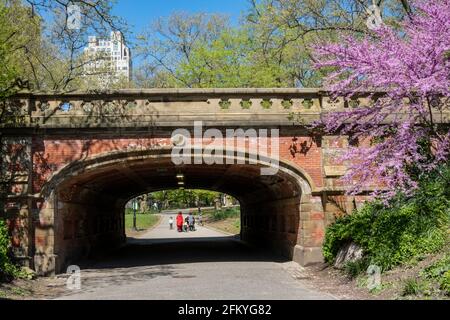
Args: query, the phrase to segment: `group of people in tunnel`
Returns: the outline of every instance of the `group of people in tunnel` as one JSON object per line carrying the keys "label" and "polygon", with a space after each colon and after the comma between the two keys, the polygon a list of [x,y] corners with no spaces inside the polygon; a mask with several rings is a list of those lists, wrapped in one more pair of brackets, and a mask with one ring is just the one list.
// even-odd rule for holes
{"label": "group of people in tunnel", "polygon": [[[195,223],[196,221],[194,216],[191,211],[184,219],[182,213],[180,210],[177,215],[176,220],[177,232],[182,232],[195,231]],[[173,226],[173,220],[171,216],[169,220],[170,227],[172,230]]]}

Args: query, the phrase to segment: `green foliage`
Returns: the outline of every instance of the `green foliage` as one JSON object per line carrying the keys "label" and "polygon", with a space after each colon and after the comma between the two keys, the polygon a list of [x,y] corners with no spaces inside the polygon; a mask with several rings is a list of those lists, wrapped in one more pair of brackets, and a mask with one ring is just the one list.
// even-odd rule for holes
{"label": "green foliage", "polygon": [[198,203],[203,206],[210,206],[214,205],[214,200],[220,197],[220,193],[212,191],[202,190],[178,189],[168,190],[155,192],[151,194],[151,198],[163,204],[163,209],[173,209],[191,207],[196,207]]}
{"label": "green foliage", "polygon": [[[249,8],[244,14],[238,25],[234,25],[223,15],[198,13],[192,14],[175,13],[166,18],[160,19],[138,38],[137,52],[145,57],[145,61],[137,73],[139,85],[152,87],[320,87],[324,73],[334,72],[332,68],[314,70],[311,55],[311,48],[319,42],[334,42],[342,32],[363,35],[367,34],[365,5],[356,5],[354,0],[333,1],[299,0],[255,0],[250,2]],[[385,0],[382,5],[383,22],[390,25],[402,19],[404,14],[398,0]]]}
{"label": "green foliage", "polygon": [[293,101],[291,100],[285,100],[287,99],[283,100],[282,101],[281,103],[284,109],[290,109],[292,107],[293,103]]}
{"label": "green foliage", "polygon": [[311,109],[312,105],[313,107],[313,103],[312,99],[305,99],[302,101],[302,105],[303,105],[305,109]]}
{"label": "green foliage", "polygon": [[[89,62],[83,54],[83,49],[86,44],[87,35],[95,31],[97,36],[104,36],[109,33],[111,29],[120,30],[123,24],[120,18],[112,15],[112,2],[108,0],[96,1],[94,5],[88,1],[76,1],[85,18],[79,30],[68,29],[64,23],[67,1],[13,0],[0,0],[0,100],[3,93],[22,89],[26,89],[59,91],[79,89],[99,89],[99,76],[84,84],[84,66]],[[111,88],[117,88],[118,84],[114,84]]]}
{"label": "green foliage", "polygon": [[251,107],[252,103],[252,101],[250,100],[242,100],[240,103],[240,104],[243,110],[244,109],[249,109]]}
{"label": "green foliage", "polygon": [[412,295],[417,295],[423,291],[424,290],[424,286],[422,282],[419,280],[414,278],[410,278],[405,281],[404,286],[402,293],[403,296]]}
{"label": "green foliage", "polygon": [[9,252],[10,254],[10,239],[8,233],[7,227],[4,221],[0,219],[0,282],[14,278],[18,274],[18,270],[16,266],[11,262]]}
{"label": "green foliage", "polygon": [[42,32],[42,19],[36,14],[34,14],[32,9],[21,1],[17,0],[0,0],[0,99],[12,94],[21,89],[29,88],[30,84],[34,85],[45,78],[48,71],[36,65],[43,61],[50,63],[54,61],[48,57],[49,52],[44,52],[44,43],[41,36]]}
{"label": "green foliage", "polygon": [[[147,229],[155,225],[159,220],[159,216],[155,214],[137,214],[136,217],[136,225],[139,230],[146,229]],[[126,214],[125,217],[125,226],[126,230],[131,230],[133,226],[133,215],[131,214]]]}
{"label": "green foliage", "polygon": [[450,296],[450,253],[446,253],[443,258],[434,263],[426,268],[421,272],[421,276],[438,282],[440,290],[442,290],[445,294]]}
{"label": "green foliage", "polygon": [[236,219],[236,220],[233,225],[237,230],[240,230],[241,226],[241,221],[240,219]]}
{"label": "green foliage", "polygon": [[261,102],[261,104],[262,108],[266,109],[270,109],[273,103],[272,102],[270,99],[263,99]]}
{"label": "green foliage", "polygon": [[218,102],[220,103],[219,104],[222,109],[229,109],[229,108],[231,105],[231,101],[229,100],[222,100]]}
{"label": "green foliage", "polygon": [[344,266],[344,270],[346,274],[353,278],[365,272],[366,272],[367,268],[369,267],[370,263],[369,259],[365,258],[354,261],[351,261],[347,262]]}
{"label": "green foliage", "polygon": [[10,281],[16,278],[28,279],[30,280],[35,278],[36,274],[29,269],[25,268],[21,268],[13,263],[11,259],[11,251],[10,253],[11,244],[6,222],[0,219],[0,283]]}
{"label": "green foliage", "polygon": [[446,271],[448,272],[445,272],[441,280],[440,285],[441,283],[440,288],[443,292],[444,291],[447,296],[450,296],[450,270]]}
{"label": "green foliage", "polygon": [[240,208],[238,207],[232,207],[224,208],[226,207],[217,210],[213,210],[209,209],[203,211],[204,222],[208,225],[214,228],[225,232],[231,234],[239,234],[241,229]]}
{"label": "green foliage", "polygon": [[214,221],[224,220],[229,218],[233,218],[240,217],[240,209],[236,207],[233,207],[231,208],[222,209],[218,210],[214,210],[211,215],[211,220]]}
{"label": "green foliage", "polygon": [[359,107],[359,100],[355,99],[351,99],[348,103],[348,104],[351,108],[355,108]]}
{"label": "green foliage", "polygon": [[[335,223],[327,229],[323,249],[323,253],[326,261],[332,263],[342,245],[351,241],[359,245],[363,248],[366,260],[371,264],[376,264],[384,270],[388,270],[397,265],[405,263],[423,255],[436,252],[443,248],[448,241],[448,231],[450,219],[450,198],[449,194],[450,168],[448,165],[428,177],[422,178],[419,189],[414,196],[409,198],[399,195],[388,206],[376,201],[369,203],[351,215],[338,218]],[[356,273],[356,266],[350,265],[349,270],[352,274]]]}
{"label": "green foliage", "polygon": [[442,277],[444,274],[450,270],[450,255],[448,252],[444,257],[436,262],[430,266],[429,266],[422,271],[422,275],[428,278],[434,279]]}
{"label": "green foliage", "polygon": [[0,1],[0,101],[7,97],[15,92],[15,83],[18,76],[18,67],[16,61],[11,53],[14,49],[14,45],[11,40],[11,36],[16,32],[10,24],[7,18],[9,14],[9,10],[5,5],[4,1]]}
{"label": "green foliage", "polygon": [[246,28],[238,29],[234,30],[230,28],[225,28],[217,38],[199,43],[193,48],[189,54],[189,59],[181,62],[176,71],[175,82],[181,82],[182,85],[188,85],[192,87],[275,87],[286,86],[288,83],[279,78],[283,73],[279,65],[271,61],[263,60],[258,56],[255,40]]}

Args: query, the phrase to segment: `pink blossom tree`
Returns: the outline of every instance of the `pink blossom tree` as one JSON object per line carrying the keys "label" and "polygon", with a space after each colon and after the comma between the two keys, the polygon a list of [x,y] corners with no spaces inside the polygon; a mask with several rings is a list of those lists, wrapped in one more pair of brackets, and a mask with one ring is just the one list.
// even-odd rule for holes
{"label": "pink blossom tree", "polygon": [[[416,188],[418,178],[436,168],[439,164],[448,161],[450,150],[450,139],[448,119],[446,125],[439,116],[445,110],[449,111],[450,81],[450,0],[416,0],[411,3],[412,12],[402,23],[399,31],[383,24],[368,36],[361,38],[343,35],[338,43],[319,45],[315,47],[316,68],[326,68],[333,70],[325,82],[325,87],[334,93],[350,99],[362,92],[378,92],[370,95],[374,103],[369,107],[350,108],[345,111],[328,113],[321,121],[314,124],[315,129],[319,127],[329,133],[347,134],[355,141],[370,141],[370,143],[351,147],[342,160],[350,160],[347,174],[342,178],[351,186],[350,193],[357,193],[369,185],[383,186],[374,193],[388,199],[399,191],[409,194]],[[376,99],[377,94],[381,94],[381,99]]]}

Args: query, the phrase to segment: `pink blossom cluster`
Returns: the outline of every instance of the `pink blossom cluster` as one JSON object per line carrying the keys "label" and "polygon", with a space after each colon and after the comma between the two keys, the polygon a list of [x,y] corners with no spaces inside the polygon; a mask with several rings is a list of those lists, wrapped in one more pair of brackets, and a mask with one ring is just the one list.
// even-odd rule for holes
{"label": "pink blossom cluster", "polygon": [[399,30],[384,24],[364,37],[350,35],[342,35],[340,41],[336,43],[321,44],[315,47],[316,68],[325,68],[332,71],[325,81],[325,88],[348,99],[354,98],[363,92],[370,92],[373,103],[370,107],[358,107],[339,112],[331,112],[313,126],[323,128],[329,133],[347,134],[356,141],[371,140],[370,144],[351,147],[344,158],[349,164],[349,170],[343,179],[352,186],[349,193],[357,193],[368,187],[378,186],[378,194],[388,199],[398,192],[411,193],[417,186],[417,177],[412,177],[410,169],[413,167],[420,172],[426,174],[442,162],[448,161],[450,152],[450,139],[449,126],[442,125],[442,119],[438,116],[445,110],[449,113],[450,89],[450,0],[417,0],[412,2],[412,14],[403,21]]}

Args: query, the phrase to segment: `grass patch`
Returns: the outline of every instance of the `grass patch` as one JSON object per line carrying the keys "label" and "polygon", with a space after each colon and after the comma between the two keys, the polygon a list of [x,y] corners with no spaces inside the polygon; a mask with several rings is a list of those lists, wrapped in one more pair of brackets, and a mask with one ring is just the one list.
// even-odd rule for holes
{"label": "grass patch", "polygon": [[203,212],[205,224],[216,229],[223,231],[227,233],[235,234],[239,234],[241,226],[240,215],[240,207],[233,207],[229,208],[225,208],[218,210],[209,210]]}
{"label": "grass patch", "polygon": [[421,277],[431,281],[435,283],[443,294],[450,296],[450,254],[446,253],[443,258],[437,261],[423,270],[420,274]]}
{"label": "grass patch", "polygon": [[414,295],[418,295],[422,292],[424,288],[424,284],[418,279],[414,278],[410,278],[405,281],[402,293],[403,296]]}
{"label": "grass patch", "polygon": [[16,287],[14,288],[12,288],[11,291],[14,295],[20,296],[24,296],[30,293],[29,291],[22,288]]}
{"label": "grass patch", "polygon": [[217,210],[213,210],[205,212],[205,215],[209,221],[218,221],[227,219],[232,218],[240,218],[240,208],[238,207],[232,207],[230,208],[226,208]]}
{"label": "grass patch", "polygon": [[240,232],[240,219],[238,218],[228,218],[228,219],[216,221],[207,222],[206,225],[223,232],[231,234],[239,234]]}
{"label": "grass patch", "polygon": [[[144,230],[150,228],[155,225],[159,221],[160,217],[158,215],[154,214],[149,214],[145,213],[147,214],[137,214],[136,217],[136,225],[138,230]],[[133,229],[133,214],[125,214],[125,225],[126,231],[132,231]]]}

